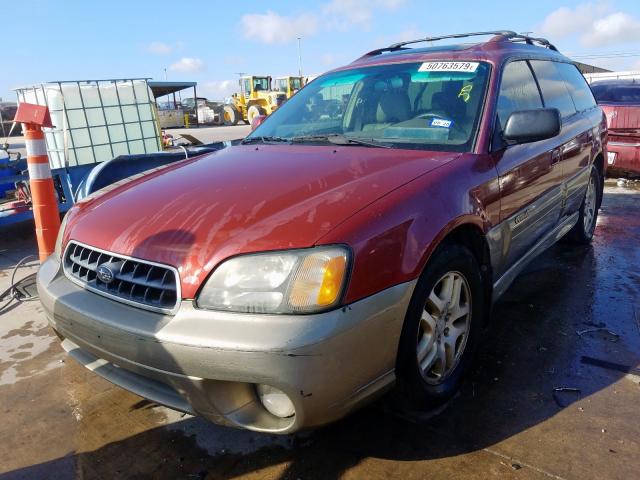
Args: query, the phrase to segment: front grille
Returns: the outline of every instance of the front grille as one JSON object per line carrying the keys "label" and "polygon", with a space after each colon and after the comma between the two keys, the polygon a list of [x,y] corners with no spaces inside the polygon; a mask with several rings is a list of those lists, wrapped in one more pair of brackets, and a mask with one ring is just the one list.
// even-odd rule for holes
{"label": "front grille", "polygon": [[143,260],[135,259],[107,252],[72,241],[68,245],[64,257],[64,272],[73,281],[90,290],[128,304],[155,311],[173,313],[177,307],[179,298],[178,293],[178,274],[174,268]]}

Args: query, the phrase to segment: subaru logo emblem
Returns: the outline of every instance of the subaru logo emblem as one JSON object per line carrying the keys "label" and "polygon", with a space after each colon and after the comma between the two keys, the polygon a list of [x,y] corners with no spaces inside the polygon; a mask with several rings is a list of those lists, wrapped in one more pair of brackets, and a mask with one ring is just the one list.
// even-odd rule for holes
{"label": "subaru logo emblem", "polygon": [[114,279],[114,274],[112,270],[106,266],[104,265],[100,265],[97,269],[96,275],[97,275],[98,280],[99,280],[104,283],[107,284],[111,283]]}

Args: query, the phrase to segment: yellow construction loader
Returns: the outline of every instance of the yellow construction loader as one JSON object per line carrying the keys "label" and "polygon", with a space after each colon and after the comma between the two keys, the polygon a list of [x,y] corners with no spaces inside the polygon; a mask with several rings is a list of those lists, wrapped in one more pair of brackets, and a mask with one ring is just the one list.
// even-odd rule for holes
{"label": "yellow construction loader", "polygon": [[287,76],[285,77],[279,77],[275,79],[274,84],[274,90],[276,91],[285,93],[288,100],[290,98],[305,85],[304,77],[296,76]]}
{"label": "yellow construction loader", "polygon": [[240,78],[240,92],[232,95],[227,101],[224,107],[224,121],[225,125],[235,125],[241,120],[249,124],[259,115],[269,115],[279,107],[287,98],[286,93],[271,90],[271,84],[272,78],[269,76],[244,76]]}

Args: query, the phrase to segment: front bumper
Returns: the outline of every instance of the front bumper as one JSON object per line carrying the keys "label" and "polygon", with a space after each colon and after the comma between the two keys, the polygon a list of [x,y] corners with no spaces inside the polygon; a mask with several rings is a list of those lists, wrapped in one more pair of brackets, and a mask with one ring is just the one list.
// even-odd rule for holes
{"label": "front bumper", "polygon": [[[64,339],[62,346],[76,360],[113,383],[156,402],[178,410],[200,415],[216,423],[269,432],[288,433],[334,421],[390,386],[394,380],[394,369],[400,333],[415,282],[401,284],[340,309],[316,315],[257,315],[207,311],[196,308],[192,301],[184,300],[175,316],[169,316],[126,305],[90,292],[71,282],[63,273],[58,260],[51,256],[41,267],[37,277],[40,298],[50,324]],[[295,405],[294,417],[279,418],[269,413],[262,405],[255,391],[255,384],[267,384],[284,391]]]}

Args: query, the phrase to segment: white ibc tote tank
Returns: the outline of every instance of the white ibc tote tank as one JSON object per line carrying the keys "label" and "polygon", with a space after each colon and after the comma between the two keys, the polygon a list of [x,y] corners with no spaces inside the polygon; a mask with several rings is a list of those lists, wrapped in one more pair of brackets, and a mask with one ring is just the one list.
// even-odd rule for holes
{"label": "white ibc tote tank", "polygon": [[54,128],[44,129],[50,161],[52,168],[60,168],[65,166],[65,152],[69,166],[101,162],[125,154],[153,153],[162,150],[153,96],[144,78],[136,80],[108,80],[57,82],[51,82],[17,90],[19,102],[33,103],[48,106]]}

